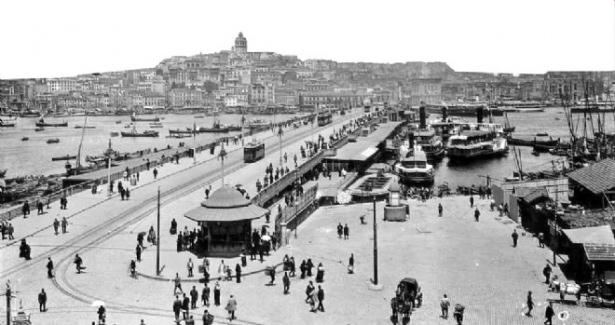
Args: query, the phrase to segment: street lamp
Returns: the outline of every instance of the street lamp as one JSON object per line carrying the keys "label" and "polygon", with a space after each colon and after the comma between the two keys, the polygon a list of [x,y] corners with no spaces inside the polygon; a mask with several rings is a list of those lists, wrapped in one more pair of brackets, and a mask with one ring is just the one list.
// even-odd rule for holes
{"label": "street lamp", "polygon": [[278,130],[279,142],[280,146],[279,151],[279,163],[281,169],[283,164],[282,149],[282,139],[283,133],[282,126],[280,125]]}
{"label": "street lamp", "polygon": [[193,131],[192,129],[193,137],[193,164],[197,165],[195,164],[197,163],[196,152],[197,147],[196,144],[196,131],[197,133],[196,126],[196,121],[193,121]]}

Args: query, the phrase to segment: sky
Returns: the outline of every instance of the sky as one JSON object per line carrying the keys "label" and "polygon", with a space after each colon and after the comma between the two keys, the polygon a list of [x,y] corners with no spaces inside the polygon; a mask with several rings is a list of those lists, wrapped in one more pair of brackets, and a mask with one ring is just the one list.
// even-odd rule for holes
{"label": "sky", "polygon": [[296,55],[302,60],[314,58],[348,62],[354,61],[387,63],[417,61],[444,61],[457,71],[468,71],[522,73],[542,73],[552,70],[615,70],[615,0],[381,0],[375,1],[347,0],[230,0],[218,1],[196,0],[150,1],[132,0],[25,0],[15,1],[3,0],[0,8],[0,78],[60,77],[88,73],[153,67],[166,57],[230,50],[239,31],[248,38],[248,51],[271,51],[282,54]]}

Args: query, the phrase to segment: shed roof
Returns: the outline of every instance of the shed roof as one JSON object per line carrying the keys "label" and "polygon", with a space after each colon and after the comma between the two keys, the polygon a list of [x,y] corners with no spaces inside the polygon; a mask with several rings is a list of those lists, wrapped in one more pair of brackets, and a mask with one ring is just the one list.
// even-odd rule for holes
{"label": "shed roof", "polygon": [[532,203],[538,199],[543,197],[545,198],[549,198],[548,190],[544,187],[540,187],[538,188],[519,188],[517,193],[519,198],[524,201],[531,204]]}
{"label": "shed roof", "polygon": [[611,159],[604,159],[589,166],[574,171],[568,174],[568,177],[595,194],[598,194],[611,189],[615,187],[615,160]]}
{"label": "shed roof", "polygon": [[598,244],[615,245],[615,238],[612,231],[610,226],[606,225],[601,226],[580,228],[574,229],[564,229],[562,230],[571,242],[575,244]]}
{"label": "shed roof", "polygon": [[584,244],[583,247],[588,260],[591,261],[615,261],[615,245],[595,244]]}

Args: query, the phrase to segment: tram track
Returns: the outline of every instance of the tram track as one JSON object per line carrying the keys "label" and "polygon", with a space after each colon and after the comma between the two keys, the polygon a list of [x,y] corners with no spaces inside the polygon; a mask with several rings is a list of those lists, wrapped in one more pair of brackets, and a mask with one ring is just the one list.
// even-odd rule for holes
{"label": "tram track", "polygon": [[[61,255],[62,257],[56,260],[56,269],[61,277],[51,279],[54,286],[63,294],[77,301],[89,304],[92,301],[102,299],[83,292],[70,283],[67,277],[67,272],[74,254],[88,251],[117,234],[119,230],[124,229],[150,215],[156,208],[155,204],[157,197],[152,196],[114,216],[110,219],[85,231],[61,245],[44,252],[28,261],[19,264],[2,271],[0,278],[5,278],[22,271],[46,259],[47,256],[54,256]],[[197,180],[193,180],[179,184],[161,192],[161,205],[165,205],[200,188],[203,182],[209,182],[216,178],[218,171],[214,169],[203,174]],[[110,302],[107,307],[113,310],[144,315],[163,317],[169,317],[169,311],[165,309],[146,307],[115,302]],[[291,144],[301,140],[318,130],[309,129],[286,138],[285,143]],[[226,168],[230,174],[248,165],[239,159]],[[349,117],[326,126],[322,130],[345,123],[353,117]],[[236,320],[238,324],[249,324],[254,325],[259,323],[241,319]],[[276,146],[271,146],[266,151],[269,155],[279,150]],[[77,213],[82,213],[109,200],[104,200]],[[199,164],[175,173],[189,172]],[[151,186],[163,180],[160,180],[143,186]],[[221,320],[225,318],[221,315],[214,315]],[[237,147],[232,152],[242,149]],[[170,174],[165,177],[170,177],[174,174]]]}
{"label": "tram track", "polygon": [[[47,256],[54,256],[75,247],[82,246],[93,246],[89,243],[78,245],[78,244],[90,237],[103,232],[114,224],[121,221],[136,212],[149,206],[157,200],[157,196],[153,196],[144,200],[138,205],[131,207],[108,220],[87,230],[59,246],[53,248],[31,258],[31,260],[23,262],[3,270],[0,274],[0,278],[5,278],[24,270],[40,262],[45,260]],[[206,182],[210,182],[216,175],[219,171],[216,170],[207,172],[196,181],[185,182],[165,190],[161,194],[161,205],[166,204],[170,200],[175,199],[197,190],[201,185],[205,176]],[[115,235],[114,231],[127,226],[141,219],[154,210],[153,206],[147,209],[142,216],[135,218],[123,223],[118,227],[114,228],[98,238],[109,238],[109,234]],[[212,160],[211,158],[199,164],[166,176],[157,181],[148,184],[136,189],[143,190],[143,187],[159,183],[163,180],[175,175],[192,171],[196,167],[202,167],[203,164]],[[292,135],[290,139],[286,139],[287,143],[294,143],[304,138],[314,131],[309,129],[302,132]],[[227,167],[227,172],[232,173],[247,165],[240,158]],[[109,201],[110,200],[106,199],[80,211],[71,216],[85,212]],[[326,128],[343,123],[347,122],[349,119],[344,119],[325,127]],[[267,155],[279,150],[279,148],[271,147],[266,150]],[[236,152],[242,148],[237,148],[231,152]],[[168,197],[174,193],[173,197]]]}

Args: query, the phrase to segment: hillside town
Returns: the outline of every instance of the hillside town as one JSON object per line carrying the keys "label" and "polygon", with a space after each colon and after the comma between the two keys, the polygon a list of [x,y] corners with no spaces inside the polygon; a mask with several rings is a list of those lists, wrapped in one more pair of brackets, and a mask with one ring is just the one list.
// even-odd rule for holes
{"label": "hillside town", "polygon": [[218,110],[269,113],[276,106],[287,110],[318,105],[334,105],[340,107],[354,107],[366,102],[379,103],[398,103],[407,105],[481,102],[497,106],[516,105],[523,103],[538,105],[558,105],[562,91],[569,94],[576,104],[588,99],[595,104],[611,100],[610,95],[615,93],[615,71],[550,71],[543,74],[523,74],[468,72],[456,71],[444,62],[369,63],[357,62],[339,62],[323,59],[300,59],[296,56],[267,52],[249,52],[247,36],[240,32],[234,41],[232,48],[215,53],[165,58],[155,67],[123,71],[89,73],[71,77],[0,80],[0,108],[4,114],[81,114],[86,111],[96,114],[129,114],[133,112],[164,111],[169,112]]}

